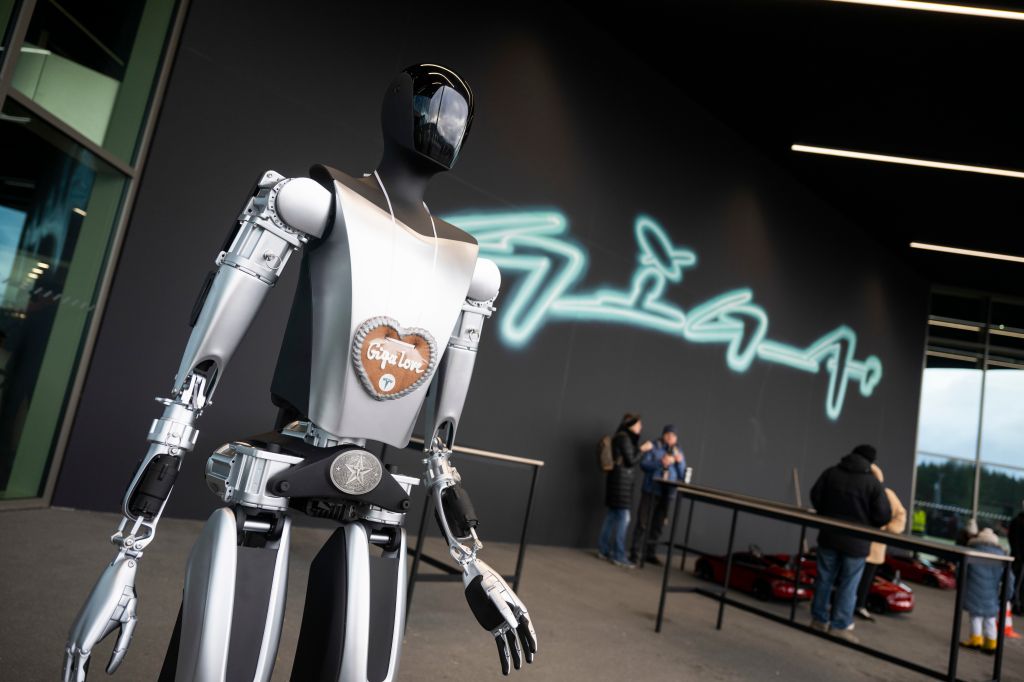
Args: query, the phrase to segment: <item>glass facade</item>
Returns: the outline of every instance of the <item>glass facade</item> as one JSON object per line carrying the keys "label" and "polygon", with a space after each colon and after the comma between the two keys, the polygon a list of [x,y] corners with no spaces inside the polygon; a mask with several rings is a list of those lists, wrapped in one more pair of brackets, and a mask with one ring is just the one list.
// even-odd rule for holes
{"label": "glass facade", "polygon": [[1013,301],[990,296],[933,292],[918,428],[914,531],[955,541],[970,518],[976,517],[980,526],[1002,530],[1024,504],[1024,374],[1024,301]]}
{"label": "glass facade", "polygon": [[100,295],[130,187],[136,182],[138,150],[177,5],[171,0],[150,0],[128,3],[100,0],[40,0],[20,3],[0,0],[0,33],[5,39],[3,78],[0,82],[0,261],[0,501],[45,498],[60,436],[72,413],[74,386],[81,372],[83,351],[93,329]]}

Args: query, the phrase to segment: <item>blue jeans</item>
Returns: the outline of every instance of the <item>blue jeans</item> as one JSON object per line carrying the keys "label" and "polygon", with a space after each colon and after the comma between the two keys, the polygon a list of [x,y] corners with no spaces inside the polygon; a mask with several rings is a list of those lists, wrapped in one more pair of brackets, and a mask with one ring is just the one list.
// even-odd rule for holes
{"label": "blue jeans", "polygon": [[[831,622],[832,629],[846,629],[852,624],[858,586],[865,564],[865,557],[852,557],[832,549],[817,547],[817,577],[811,611],[813,619],[820,622]],[[834,584],[836,591],[835,600],[830,613],[831,592]]]}
{"label": "blue jeans", "polygon": [[626,562],[626,550],[625,546],[627,530],[630,522],[630,510],[626,508],[609,508],[603,524],[598,543],[599,552],[615,561]]}

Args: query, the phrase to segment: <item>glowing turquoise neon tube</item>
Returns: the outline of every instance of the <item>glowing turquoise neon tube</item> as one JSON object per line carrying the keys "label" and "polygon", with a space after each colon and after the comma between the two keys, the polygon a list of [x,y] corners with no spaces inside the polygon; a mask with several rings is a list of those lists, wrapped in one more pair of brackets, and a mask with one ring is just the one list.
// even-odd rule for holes
{"label": "glowing turquoise neon tube", "polygon": [[756,359],[811,373],[824,371],[830,376],[825,407],[827,416],[834,421],[841,415],[849,382],[857,382],[861,396],[870,397],[882,377],[882,361],[874,354],[863,360],[856,360],[857,334],[844,324],[802,348],[767,339],[769,317],[748,288],[735,289],[719,295],[686,311],[665,297],[670,285],[681,285],[686,268],[696,267],[698,257],[693,251],[675,246],[665,229],[650,216],[638,215],[633,228],[640,254],[628,288],[601,287],[589,292],[575,291],[589,264],[588,253],[568,236],[568,219],[559,210],[464,212],[444,218],[477,237],[481,255],[494,260],[505,275],[512,274],[520,277],[503,304],[498,333],[504,344],[512,348],[524,348],[547,322],[566,320],[621,324],[680,338],[691,343],[718,344],[726,346],[726,364],[734,372],[745,373]]}

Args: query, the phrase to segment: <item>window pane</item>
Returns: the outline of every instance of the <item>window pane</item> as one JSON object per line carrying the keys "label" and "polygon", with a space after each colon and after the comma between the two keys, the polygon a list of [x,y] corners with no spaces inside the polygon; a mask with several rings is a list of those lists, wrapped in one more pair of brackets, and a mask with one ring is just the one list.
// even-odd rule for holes
{"label": "window pane", "polygon": [[[976,456],[982,377],[982,370],[973,368],[966,362],[958,362],[962,366],[926,367],[923,374],[918,430],[918,450],[925,453],[952,456],[974,460]],[[939,358],[945,365],[956,365],[957,361]],[[932,365],[933,357],[928,357],[928,364]]]}
{"label": "window pane", "polygon": [[10,117],[0,128],[0,238],[0,456],[0,499],[38,497],[41,492],[67,396],[77,365],[82,341],[92,314],[98,284],[125,185],[124,178],[34,118],[31,114],[9,100],[3,112]]}
{"label": "window pane", "polygon": [[106,148],[124,160],[131,163],[174,6],[174,0],[152,0],[127,3],[119,0],[40,0],[36,7],[16,66],[13,87],[77,130],[88,139]]}
{"label": "window pane", "polygon": [[975,469],[974,463],[927,455],[919,452],[918,457],[914,513],[910,524],[915,533],[952,540],[956,540],[959,532],[971,515]]}
{"label": "window pane", "polygon": [[979,489],[979,507],[978,514],[979,526],[1005,530],[1011,520],[1021,509],[1021,505],[1024,500],[1024,471],[1003,467],[983,465]]}
{"label": "window pane", "polygon": [[[16,0],[0,0],[0,50],[6,46],[8,39],[8,29],[10,26],[16,4]],[[2,58],[5,52],[0,53],[0,62],[2,62]]]}
{"label": "window pane", "polygon": [[988,369],[985,385],[984,417],[982,422],[981,461],[1024,468],[1024,371],[1015,369],[1001,368]]}

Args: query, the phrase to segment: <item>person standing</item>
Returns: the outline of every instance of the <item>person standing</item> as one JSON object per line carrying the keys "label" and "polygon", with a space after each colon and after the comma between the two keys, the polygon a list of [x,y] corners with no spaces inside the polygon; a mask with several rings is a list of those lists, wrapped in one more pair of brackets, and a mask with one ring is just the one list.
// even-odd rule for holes
{"label": "person standing", "polygon": [[[879,542],[871,542],[868,556],[865,561],[865,566],[857,590],[857,602],[856,615],[868,621],[873,621],[874,617],[867,608],[867,598],[876,573],[879,566],[885,562],[886,545]],[[895,493],[891,488],[884,488],[892,513],[892,518],[881,530],[899,535],[905,530],[907,518],[906,510]],[[876,464],[872,464],[870,468],[875,477],[884,485],[884,476],[882,471]]]}
{"label": "person standing", "polygon": [[633,500],[633,490],[637,465],[643,456],[652,446],[650,442],[639,444],[639,435],[642,429],[642,422],[639,415],[627,413],[623,417],[612,441],[614,467],[606,476],[606,504],[608,509],[599,538],[598,547],[598,556],[620,567],[632,568],[636,566],[627,560],[625,546],[627,532]]}
{"label": "person standing", "polygon": [[640,545],[644,542],[644,536],[648,535],[647,544],[644,550],[644,562],[656,565],[662,564],[656,555],[655,548],[666,522],[669,507],[675,496],[676,488],[654,481],[659,478],[671,480],[685,480],[686,463],[684,454],[678,444],[678,435],[674,426],[670,424],[664,427],[661,437],[653,443],[653,447],[639,463],[644,475],[641,498],[633,533],[629,561],[634,563],[638,562]]}
{"label": "person standing", "polygon": [[1008,537],[1013,563],[1012,570],[1016,580],[1016,587],[1012,594],[1011,601],[1014,615],[1024,615],[1024,589],[1021,585],[1024,581],[1024,501],[1021,510],[1011,521],[1008,530]]}
{"label": "person standing", "polygon": [[[817,577],[812,605],[812,628],[852,642],[859,641],[853,633],[853,618],[857,589],[871,542],[830,528],[819,530],[817,556]],[[882,485],[872,473],[870,467],[876,460],[877,452],[873,446],[865,444],[856,447],[836,465],[824,470],[812,488],[811,500],[819,515],[879,528],[891,522],[892,510]],[[830,604],[833,584],[836,590],[834,606]]]}
{"label": "person standing", "polygon": [[[969,639],[961,644],[965,647],[979,649],[987,653],[994,653],[997,647],[998,633],[997,620],[1001,609],[1005,607],[1001,602],[1000,586],[1004,568],[999,562],[979,560],[968,563],[967,568],[964,607],[970,617],[971,634]],[[984,528],[967,544],[971,549],[996,555],[1006,556],[994,531],[989,528]],[[1013,591],[1013,576],[1011,572],[1009,590]]]}

